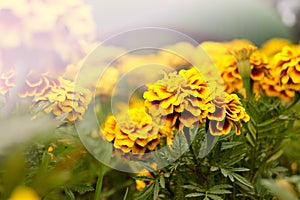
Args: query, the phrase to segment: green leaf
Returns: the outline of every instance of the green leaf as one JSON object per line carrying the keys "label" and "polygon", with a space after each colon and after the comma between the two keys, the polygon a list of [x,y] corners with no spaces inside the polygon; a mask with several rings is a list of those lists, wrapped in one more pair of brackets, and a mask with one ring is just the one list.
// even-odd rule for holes
{"label": "green leaf", "polygon": [[128,188],[127,186],[126,191],[124,195],[123,200],[126,200],[127,198],[128,192]]}
{"label": "green leaf", "polygon": [[232,169],[231,170],[231,171],[238,172],[243,172],[251,170],[247,168],[234,168]]}
{"label": "green leaf", "polygon": [[163,175],[161,176],[160,177],[159,181],[161,188],[165,188],[165,179]]}
{"label": "green leaf", "polygon": [[253,188],[252,184],[245,178],[238,174],[234,173],[232,173],[232,176],[238,181],[246,186],[250,187],[248,188]]}
{"label": "green leaf", "polygon": [[221,150],[223,150],[230,149],[239,145],[243,144],[243,142],[222,142]]}
{"label": "green leaf", "polygon": [[94,188],[92,186],[83,184],[78,184],[80,185],[73,185],[69,187],[70,189],[74,191],[80,193],[78,194],[83,194],[87,192],[94,191]]}
{"label": "green leaf", "polygon": [[150,184],[146,186],[135,198],[135,200],[145,199],[149,197],[153,192],[154,188],[154,184]]}
{"label": "green leaf", "polygon": [[207,191],[211,194],[231,194],[231,191],[227,190],[221,190],[223,189],[215,190],[211,190],[211,189]]}
{"label": "green leaf", "polygon": [[278,159],[284,152],[283,150],[279,150],[279,151],[274,153],[266,162],[269,163],[273,161]]}
{"label": "green leaf", "polygon": [[75,200],[75,196],[73,192],[69,189],[65,189],[64,191],[66,195],[69,200]]}
{"label": "green leaf", "polygon": [[156,179],[151,177],[145,176],[137,176],[132,178],[136,179],[134,180],[138,180],[149,181],[155,180]]}
{"label": "green leaf", "polygon": [[160,190],[159,183],[157,180],[155,183],[153,195],[153,200],[157,200],[158,198],[159,192]]}
{"label": "green leaf", "polygon": [[185,185],[183,186],[182,187],[189,190],[193,190],[199,192],[203,192],[207,191],[197,186],[193,185]]}
{"label": "green leaf", "polygon": [[253,139],[256,140],[256,135],[257,131],[255,127],[252,123],[251,121],[247,123],[247,127]]}
{"label": "green leaf", "polygon": [[208,194],[207,196],[212,199],[215,200],[223,200],[223,198],[219,196],[211,194]]}
{"label": "green leaf", "polygon": [[220,185],[216,185],[210,188],[210,190],[221,189],[233,188],[232,187],[232,186],[228,184],[218,184]]}
{"label": "green leaf", "polygon": [[185,197],[189,198],[190,197],[196,197],[205,196],[205,194],[203,193],[190,193],[191,194],[187,194]]}

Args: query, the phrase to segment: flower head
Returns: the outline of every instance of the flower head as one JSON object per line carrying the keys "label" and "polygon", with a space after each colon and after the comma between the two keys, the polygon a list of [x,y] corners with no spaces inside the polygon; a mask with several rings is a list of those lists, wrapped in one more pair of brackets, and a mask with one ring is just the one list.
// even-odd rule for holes
{"label": "flower head", "polygon": [[106,140],[113,143],[115,148],[121,150],[126,153],[130,152],[135,153],[144,153],[147,151],[151,151],[155,150],[157,146],[160,142],[159,126],[152,120],[151,116],[147,114],[144,107],[140,108],[133,108],[128,111],[128,113],[121,113],[116,116],[117,117],[111,116],[108,117],[101,132]]}
{"label": "flower head", "polygon": [[41,199],[35,191],[31,188],[24,186],[20,186],[15,189],[14,190],[8,200],[21,200],[19,199],[26,200],[39,200]]}
{"label": "flower head", "polygon": [[66,120],[70,122],[74,122],[78,120],[82,120],[84,114],[92,98],[91,92],[87,89],[79,87],[75,87],[75,83],[65,79],[59,78],[59,84],[55,87],[53,87],[48,91],[42,95],[34,99],[35,104],[51,104],[44,111],[47,113],[53,113],[56,117],[66,113],[67,115]]}
{"label": "flower head", "polygon": [[287,89],[291,89],[296,91],[300,91],[300,47],[292,47],[287,46],[283,47],[282,51],[278,53],[274,56],[275,68],[275,76],[279,77],[280,84],[284,85]]}
{"label": "flower head", "polygon": [[176,71],[169,74],[165,74],[164,78],[153,83],[147,85],[148,89],[144,94],[145,104],[149,111],[151,116],[161,118],[165,118],[173,122],[175,126],[181,130],[184,126],[187,127],[193,127],[196,122],[201,123],[205,121],[206,116],[208,112],[211,108],[209,105],[210,97],[208,88],[199,74],[192,74],[196,71],[190,70],[181,70],[178,75]]}
{"label": "flower head", "polygon": [[4,95],[7,94],[10,89],[16,86],[15,79],[16,74],[15,71],[11,70],[10,71],[2,72],[0,74],[0,94]]}
{"label": "flower head", "polygon": [[235,128],[235,130],[237,135],[241,134],[240,133],[239,126],[238,128],[237,124],[241,125],[241,119],[245,122],[249,121],[250,117],[242,106],[240,101],[237,95],[235,94],[228,94],[226,93],[225,97],[221,97],[213,99],[213,104],[215,107],[215,112],[209,113],[208,117],[209,121],[209,130],[212,135],[221,135],[228,134],[231,130],[233,124]]}
{"label": "flower head", "polygon": [[33,72],[30,72],[27,76],[24,84],[19,93],[19,97],[23,98],[27,97],[40,96],[47,92],[47,90],[51,90],[52,87],[57,87],[59,83],[57,79],[52,78],[45,73],[41,74]]}

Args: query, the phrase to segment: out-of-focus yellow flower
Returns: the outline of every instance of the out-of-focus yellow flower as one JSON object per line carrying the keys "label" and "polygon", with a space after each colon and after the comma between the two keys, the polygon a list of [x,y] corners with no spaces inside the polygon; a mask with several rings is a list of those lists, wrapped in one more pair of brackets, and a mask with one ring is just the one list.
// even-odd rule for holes
{"label": "out-of-focus yellow flower", "polygon": [[231,131],[232,125],[235,127],[236,134],[239,135],[240,133],[239,126],[238,128],[237,124],[241,126],[241,119],[245,122],[249,121],[250,117],[249,116],[246,112],[244,108],[243,108],[238,96],[235,94],[229,94],[225,93],[227,94],[223,97],[222,96],[214,99],[213,102],[214,107],[215,105],[215,111],[210,113],[209,113],[208,117],[209,121],[209,129],[211,134],[214,135],[222,135],[227,134]]}
{"label": "out-of-focus yellow flower", "polygon": [[52,104],[44,110],[47,114],[48,113],[52,112],[55,116],[59,116],[63,114],[67,113],[66,120],[70,122],[74,122],[78,120],[82,120],[84,114],[92,98],[91,92],[87,89],[79,87],[75,87],[75,83],[65,79],[61,78],[58,79],[59,83],[58,86],[51,88],[51,90],[40,96],[34,99],[35,104],[46,103]]}
{"label": "out-of-focus yellow flower", "polygon": [[266,76],[270,76],[270,67],[268,58],[264,54],[259,51],[254,51],[256,52],[253,52],[250,58],[251,70],[251,79],[255,81],[259,81],[263,79]]}
{"label": "out-of-focus yellow flower", "polygon": [[20,186],[16,188],[15,188],[8,200],[39,200],[41,199],[37,193],[31,188],[24,186]]}
{"label": "out-of-focus yellow flower", "polygon": [[193,127],[196,122],[203,123],[210,108],[209,103],[210,99],[209,90],[200,75],[196,76],[192,73],[196,72],[192,69],[191,71],[187,70],[188,71],[182,70],[178,75],[176,71],[169,74],[165,74],[164,78],[153,83],[147,85],[148,89],[149,90],[144,93],[145,105],[148,109],[150,114],[155,118],[165,118],[173,122],[176,127],[180,130],[184,127]]}
{"label": "out-of-focus yellow flower", "polygon": [[16,86],[15,79],[16,74],[15,71],[11,70],[5,72],[1,72],[0,75],[0,94],[4,95],[7,94],[10,89]]}
{"label": "out-of-focus yellow flower", "polygon": [[239,73],[238,68],[237,61],[235,57],[231,55],[225,55],[218,59],[216,64],[218,67],[222,78],[223,78],[225,90],[228,93],[239,91],[243,88],[243,83],[241,75]]}
{"label": "out-of-focus yellow flower", "polygon": [[[264,91],[267,96],[279,97],[281,99],[287,102],[292,101],[295,95],[295,90],[286,88],[284,85],[280,84],[279,78],[273,78],[275,77],[266,78],[266,77],[260,81],[259,84],[260,88]],[[258,92],[258,87],[257,90]]]}
{"label": "out-of-focus yellow flower", "polygon": [[274,38],[265,42],[262,46],[260,50],[263,53],[268,57],[272,57],[276,54],[280,52],[284,46],[292,45],[292,44],[289,40],[281,38]]}
{"label": "out-of-focus yellow flower", "polygon": [[107,68],[103,73],[100,78],[99,82],[97,83],[96,90],[96,94],[97,96],[101,95],[108,96],[112,96],[112,92],[113,92],[115,86],[119,80],[120,73],[119,72],[116,68]]}
{"label": "out-of-focus yellow flower", "polygon": [[47,91],[51,90],[52,87],[57,87],[59,83],[57,79],[52,78],[45,73],[41,74],[33,72],[30,72],[27,76],[23,87],[21,89],[19,93],[19,97],[23,98],[27,97],[40,96],[47,92]]}
{"label": "out-of-focus yellow flower", "polygon": [[159,125],[152,120],[151,116],[147,114],[144,107],[139,108],[133,108],[126,112],[121,113],[116,115],[116,117],[112,116],[108,117],[101,132],[107,141],[113,142],[115,148],[121,150],[126,153],[130,152],[135,153],[144,153],[147,151],[151,151],[155,150],[160,141]]}
{"label": "out-of-focus yellow flower", "polygon": [[[148,184],[150,184],[154,181],[147,181],[139,180],[135,180],[136,185],[136,189],[140,191],[144,189],[147,185]],[[152,178],[152,177],[151,173],[147,170],[142,170],[141,172],[136,175],[138,176],[142,176]]]}
{"label": "out-of-focus yellow flower", "polygon": [[274,56],[275,68],[275,76],[279,76],[280,84],[284,85],[287,89],[291,89],[296,91],[300,91],[300,47],[292,47],[287,46],[283,47],[282,51],[278,53]]}

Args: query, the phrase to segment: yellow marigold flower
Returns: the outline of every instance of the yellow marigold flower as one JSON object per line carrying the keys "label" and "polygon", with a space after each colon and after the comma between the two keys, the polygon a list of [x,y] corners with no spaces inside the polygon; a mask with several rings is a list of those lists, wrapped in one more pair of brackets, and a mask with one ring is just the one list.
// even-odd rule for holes
{"label": "yellow marigold flower", "polygon": [[163,47],[158,53],[158,58],[160,59],[160,63],[174,68],[175,69],[180,69],[185,67],[190,67],[192,63],[189,62],[195,62],[196,56],[197,56],[196,47],[189,43],[185,42],[180,42],[173,45]]}
{"label": "yellow marigold flower", "polygon": [[37,193],[31,188],[24,186],[20,186],[15,189],[14,190],[8,200],[39,200],[41,199]]}
{"label": "yellow marigold flower", "polygon": [[300,47],[292,47],[286,46],[284,47],[283,47],[282,51],[278,53],[274,56],[275,68],[275,76],[279,76],[280,82],[280,84],[284,85],[287,89],[292,89],[296,91],[300,91]]}
{"label": "yellow marigold flower", "polygon": [[47,92],[47,90],[51,90],[52,87],[55,87],[59,84],[57,80],[48,76],[47,73],[39,74],[35,72],[30,72],[27,76],[24,85],[19,93],[19,97],[23,98],[28,97],[36,96],[40,96]]}
{"label": "yellow marigold flower", "polygon": [[79,87],[75,87],[75,83],[65,79],[59,78],[59,86],[53,87],[47,92],[39,97],[35,98],[34,102],[38,104],[41,103],[50,103],[51,105],[44,110],[47,114],[48,113],[52,112],[55,116],[59,116],[67,112],[66,120],[70,122],[74,122],[78,120],[82,120],[84,114],[92,98],[91,92],[87,89]]}
{"label": "yellow marigold flower", "polygon": [[280,84],[280,82],[278,79],[278,78],[271,77],[267,78],[266,77],[260,81],[258,86],[257,91],[261,88],[265,93],[268,96],[278,97],[283,100],[288,102],[292,100],[294,100],[293,99],[295,95],[295,90],[286,88],[284,85]]}
{"label": "yellow marigold flower", "polygon": [[221,135],[228,134],[231,130],[233,124],[237,135],[241,134],[240,133],[240,131],[237,125],[237,124],[241,125],[241,119],[245,122],[249,121],[250,117],[242,106],[238,96],[235,94],[228,94],[226,93],[225,97],[220,97],[216,98],[213,100],[213,104],[215,107],[215,112],[209,113],[208,117],[209,121],[209,129],[211,134],[214,135]]}
{"label": "yellow marigold flower", "polygon": [[241,75],[239,73],[238,68],[237,61],[235,57],[231,55],[224,55],[218,60],[216,64],[220,71],[222,79],[223,78],[225,90],[227,93],[231,93],[236,91],[240,91],[243,87],[243,83]]}
{"label": "yellow marigold flower", "polygon": [[[136,185],[136,189],[140,191],[144,189],[147,185],[148,184],[150,184],[154,181],[147,181],[139,180],[135,180]],[[142,170],[141,172],[136,175],[139,176],[143,176],[152,178],[152,177],[151,173],[147,170]]]}
{"label": "yellow marigold flower", "polygon": [[267,56],[269,57],[273,57],[273,56],[281,51],[284,46],[288,46],[293,44],[289,41],[289,40],[281,38],[274,38],[265,42],[262,46],[260,50],[263,53]]}
{"label": "yellow marigold flower", "polygon": [[250,58],[251,70],[251,79],[255,81],[259,81],[263,79],[263,77],[268,76],[270,76],[270,68],[269,61],[266,55],[265,55],[259,51],[254,51],[256,52],[253,52]]}
{"label": "yellow marigold flower", "polygon": [[165,74],[164,78],[153,83],[147,85],[148,89],[149,90],[144,93],[145,105],[148,109],[150,114],[154,117],[165,118],[172,121],[176,127],[181,130],[184,126],[187,127],[193,127],[196,122],[203,123],[206,117],[207,113],[210,108],[208,104],[209,100],[210,100],[208,87],[200,80],[204,80],[201,77],[198,81],[193,75],[192,71],[187,71],[183,70],[178,74],[175,72],[169,74]]}
{"label": "yellow marigold flower", "polygon": [[159,125],[154,122],[150,115],[147,114],[144,107],[139,108],[134,108],[130,109],[128,114],[127,112],[118,114],[116,118],[113,116],[109,116],[106,121],[101,131],[104,137],[108,141],[113,142],[115,148],[121,150],[126,153],[130,152],[135,153],[144,153],[149,150],[150,151],[155,150],[160,141]]}
{"label": "yellow marigold flower", "polygon": [[2,72],[0,74],[0,94],[4,95],[8,93],[9,89],[10,89],[16,86],[15,79],[16,74],[15,71],[11,70],[10,71]]}

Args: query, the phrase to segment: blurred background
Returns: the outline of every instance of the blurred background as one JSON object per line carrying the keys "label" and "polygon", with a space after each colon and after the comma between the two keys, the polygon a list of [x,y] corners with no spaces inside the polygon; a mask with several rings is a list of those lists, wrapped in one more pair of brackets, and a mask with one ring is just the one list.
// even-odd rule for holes
{"label": "blurred background", "polygon": [[163,1],[153,0],[133,0],[129,1],[107,0],[101,1],[85,0],[88,4],[92,5],[99,35],[99,39],[103,40],[121,32],[140,27],[151,26],[169,28],[182,32],[190,36],[199,42],[206,40],[229,40],[235,38],[245,38],[250,40],[259,45],[270,38],[277,37],[288,38],[295,42],[299,40],[300,28],[300,0],[294,0],[221,0],[223,1],[215,0],[191,0],[187,2],[180,0],[167,0]]}

